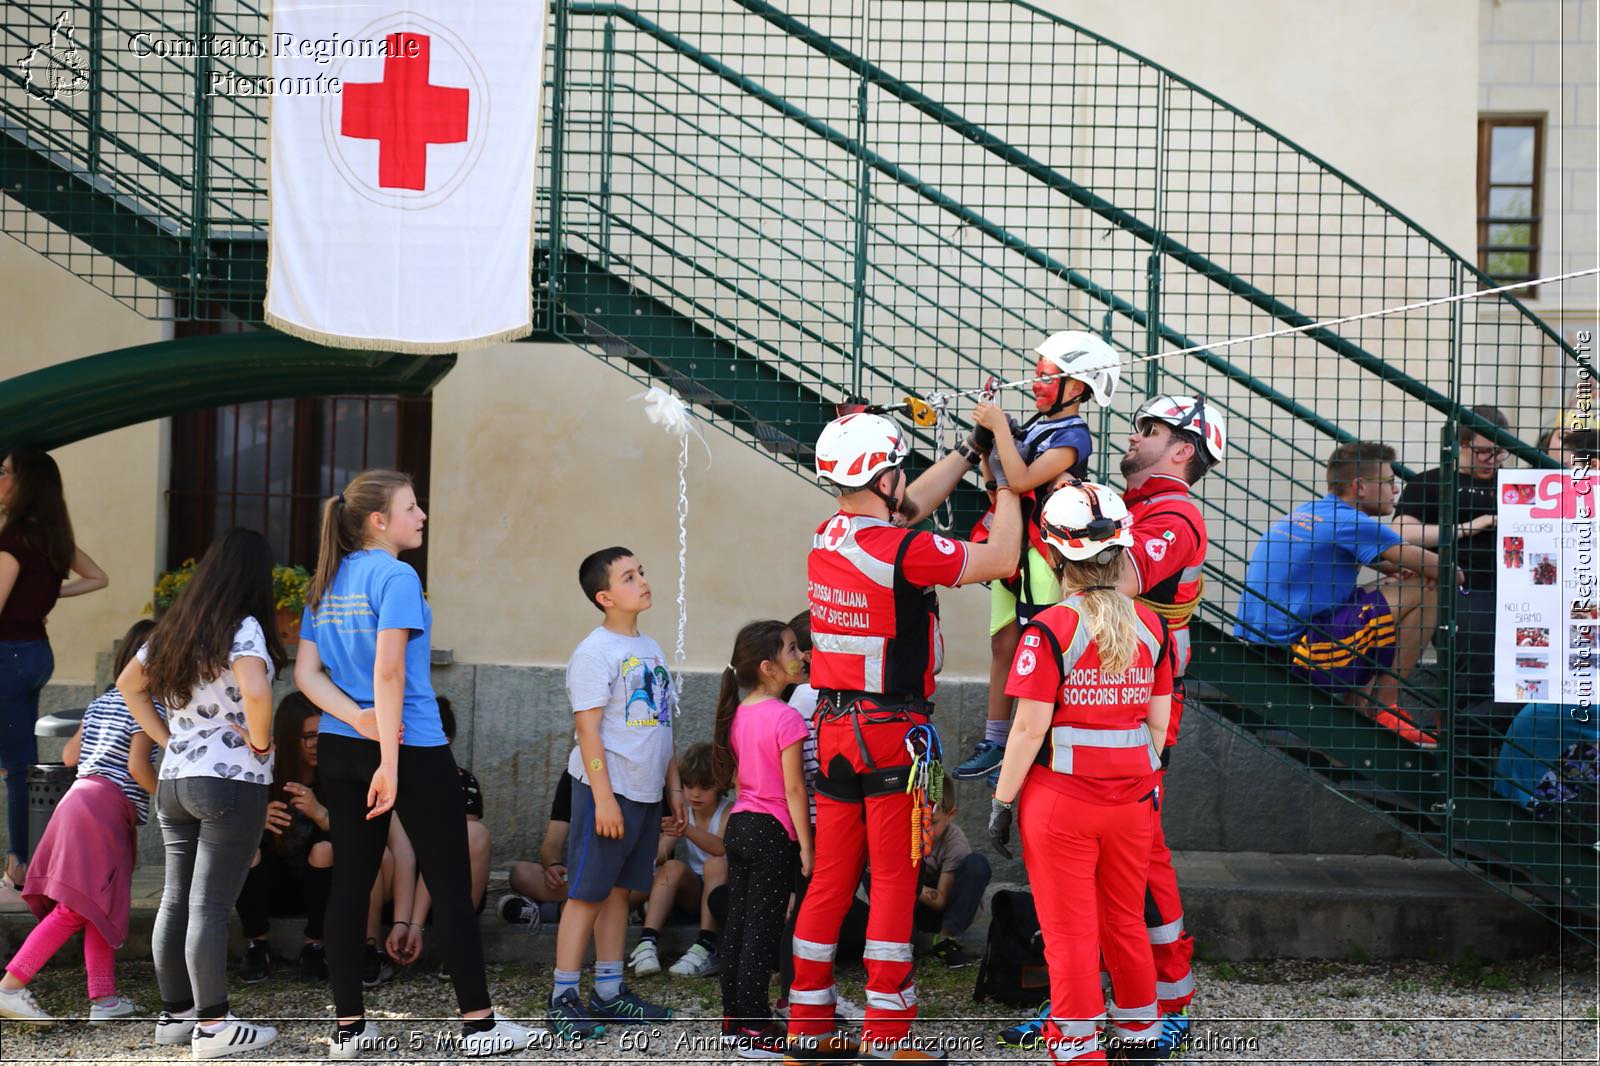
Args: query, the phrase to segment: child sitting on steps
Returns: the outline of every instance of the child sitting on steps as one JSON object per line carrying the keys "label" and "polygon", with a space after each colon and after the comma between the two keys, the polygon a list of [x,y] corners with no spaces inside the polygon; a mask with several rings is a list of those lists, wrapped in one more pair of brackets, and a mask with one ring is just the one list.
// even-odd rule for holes
{"label": "child sitting on steps", "polygon": [[[639,977],[661,972],[657,941],[659,930],[674,910],[699,914],[700,932],[697,941],[668,971],[677,976],[702,977],[716,975],[722,963],[717,954],[718,924],[711,912],[710,895],[727,881],[727,862],[722,838],[734,799],[725,788],[717,789],[712,766],[712,745],[705,742],[691,746],[678,761],[686,808],[687,824],[682,835],[687,851],[687,860],[671,858],[659,866],[646,908],[644,928],[628,963]],[[669,832],[669,822],[663,822],[663,840],[676,843],[676,835]]]}

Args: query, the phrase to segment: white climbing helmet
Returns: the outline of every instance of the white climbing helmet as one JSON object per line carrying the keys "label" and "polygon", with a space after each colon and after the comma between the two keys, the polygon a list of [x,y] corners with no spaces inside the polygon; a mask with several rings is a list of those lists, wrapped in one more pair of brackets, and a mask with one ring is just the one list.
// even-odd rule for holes
{"label": "white climbing helmet", "polygon": [[1094,334],[1082,331],[1060,331],[1049,336],[1035,349],[1036,353],[1046,359],[1070,378],[1082,381],[1089,387],[1097,403],[1103,406],[1108,406],[1120,379],[1120,360],[1110,345]]}
{"label": "white climbing helmet", "polygon": [[1129,548],[1133,546],[1132,519],[1121,496],[1108,487],[1090,482],[1083,482],[1075,485],[1065,485],[1054,490],[1045,502],[1040,515],[1040,531],[1043,539],[1066,559],[1080,561],[1093,559],[1113,547]]}
{"label": "white climbing helmet", "polygon": [[866,413],[851,413],[830,422],[819,435],[815,449],[815,468],[818,481],[828,481],[847,489],[858,489],[868,486],[879,474],[901,465],[908,456],[908,446],[896,423],[881,415]]}
{"label": "white climbing helmet", "polygon": [[1148,420],[1162,421],[1177,430],[1193,434],[1204,442],[1205,450],[1209,455],[1208,466],[1220,463],[1225,454],[1227,439],[1226,427],[1222,414],[1212,405],[1208,405],[1202,397],[1160,395],[1150,399],[1136,413],[1133,422],[1135,430],[1143,433],[1144,425]]}

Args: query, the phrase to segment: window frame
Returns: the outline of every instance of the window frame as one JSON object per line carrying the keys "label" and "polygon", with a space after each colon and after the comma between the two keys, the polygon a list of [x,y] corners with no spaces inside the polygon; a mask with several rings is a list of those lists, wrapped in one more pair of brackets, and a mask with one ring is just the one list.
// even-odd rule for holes
{"label": "window frame", "polygon": [[[1543,229],[1544,158],[1547,117],[1546,113],[1506,113],[1502,114],[1480,114],[1478,125],[1477,200],[1477,262],[1479,269],[1499,283],[1512,283],[1539,277]],[[1491,182],[1493,131],[1501,128],[1531,128],[1533,132],[1533,164],[1530,182]],[[1527,188],[1531,194],[1530,213],[1526,219],[1489,215],[1490,190],[1498,188]],[[1489,226],[1524,223],[1529,226],[1530,242],[1526,245],[1497,245],[1488,243]],[[1497,275],[1489,268],[1489,256],[1498,252],[1526,253],[1528,257],[1528,274]],[[1537,299],[1538,287],[1528,287],[1514,292],[1520,299]]]}
{"label": "window frame", "polygon": [[[422,508],[428,507],[432,425],[432,396],[324,396],[260,401],[293,406],[291,460],[289,557],[278,562],[298,562],[310,569],[315,567],[321,508],[326,498],[343,486],[327,487],[322,462],[329,430],[322,415],[330,400],[395,400],[396,466],[412,476]],[[168,570],[178,567],[186,558],[197,557],[221,530],[214,515],[220,481],[214,460],[221,408],[208,408],[174,416],[170,422],[170,468],[166,492],[167,512],[166,557]],[[416,568],[426,587],[428,546],[426,540],[420,548],[400,556]],[[262,496],[256,490],[230,490],[225,494],[240,499]]]}

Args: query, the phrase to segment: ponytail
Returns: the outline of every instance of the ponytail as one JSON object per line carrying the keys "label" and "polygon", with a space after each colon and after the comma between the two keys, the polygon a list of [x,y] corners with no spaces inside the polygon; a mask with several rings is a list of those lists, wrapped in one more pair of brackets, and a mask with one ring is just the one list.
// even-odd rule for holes
{"label": "ponytail", "polygon": [[784,645],[784,635],[791,630],[789,624],[778,620],[762,620],[746,624],[738,633],[729,664],[723,670],[714,723],[712,760],[717,790],[726,790],[734,784],[737,761],[731,746],[731,729],[739,701],[740,690],[754,688],[761,680],[760,668],[763,662],[776,661]]}
{"label": "ponytail", "polygon": [[387,512],[393,495],[399,488],[412,486],[411,477],[398,471],[374,469],[358,473],[339,494],[324,504],[320,531],[317,566],[307,588],[306,606],[314,612],[332,583],[345,556],[365,547],[365,526],[368,515]]}
{"label": "ponytail", "polygon": [[720,791],[728,789],[734,781],[737,764],[730,743],[732,723],[739,699],[739,689],[735,671],[729,666],[723,669],[714,722],[712,764],[715,787]]}
{"label": "ponytail", "polygon": [[1115,588],[1126,562],[1125,550],[1118,545],[1093,559],[1080,561],[1066,560],[1062,562],[1061,583],[1064,596],[1078,593],[1083,617],[1098,651],[1102,676],[1115,677],[1125,673],[1134,662],[1138,646],[1137,632],[1139,623],[1133,600]]}

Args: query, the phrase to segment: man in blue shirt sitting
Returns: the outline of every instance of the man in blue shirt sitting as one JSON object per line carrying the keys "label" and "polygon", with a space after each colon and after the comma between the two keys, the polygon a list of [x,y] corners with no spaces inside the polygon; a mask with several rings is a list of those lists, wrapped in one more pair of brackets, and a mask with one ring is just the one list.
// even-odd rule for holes
{"label": "man in blue shirt sitting", "polygon": [[[1436,738],[1418,727],[1397,704],[1400,681],[1409,676],[1436,627],[1440,560],[1435,553],[1408,543],[1379,517],[1392,514],[1399,488],[1392,470],[1394,448],[1378,442],[1359,441],[1340,444],[1327,462],[1328,496],[1301,506],[1272,525],[1258,544],[1248,566],[1235,634],[1245,641],[1288,647],[1293,666],[1317,683],[1346,690],[1350,701],[1375,721],[1420,747],[1436,748]],[[1377,585],[1358,586],[1359,570],[1364,565],[1390,576]]]}

